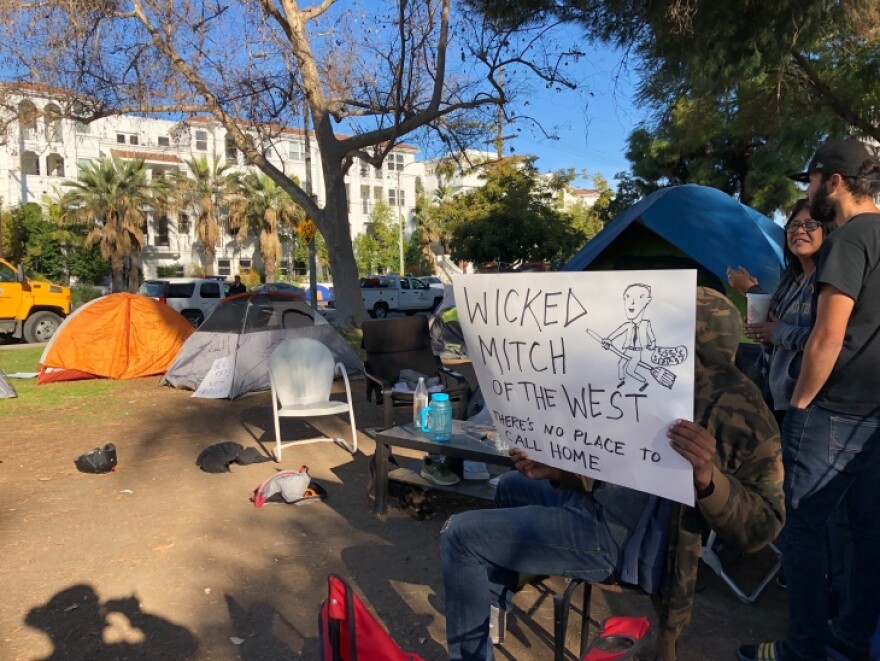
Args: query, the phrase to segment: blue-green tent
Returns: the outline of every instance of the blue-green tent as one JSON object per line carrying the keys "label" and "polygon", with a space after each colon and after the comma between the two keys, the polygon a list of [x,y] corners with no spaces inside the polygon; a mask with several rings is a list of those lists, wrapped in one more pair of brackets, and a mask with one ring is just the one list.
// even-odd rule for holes
{"label": "blue-green tent", "polygon": [[646,197],[610,222],[561,269],[566,271],[595,270],[624,270],[670,268],[697,268],[700,284],[726,290],[726,269],[730,266],[745,266],[767,291],[772,291],[778,282],[784,263],[782,249],[785,231],[770,219],[717,189],[696,185],[681,185],[662,189]]}

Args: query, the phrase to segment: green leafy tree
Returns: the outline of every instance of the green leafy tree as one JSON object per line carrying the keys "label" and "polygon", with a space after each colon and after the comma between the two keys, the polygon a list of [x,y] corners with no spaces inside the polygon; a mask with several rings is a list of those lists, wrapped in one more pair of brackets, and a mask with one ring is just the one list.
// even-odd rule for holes
{"label": "green leafy tree", "polygon": [[532,159],[520,160],[503,159],[487,165],[484,171],[485,185],[456,197],[432,210],[432,215],[441,223],[448,240],[452,258],[457,261],[468,261],[480,264],[491,262],[507,264],[519,261],[557,261],[567,258],[584,242],[585,236],[575,227],[573,215],[560,211],[552,189],[538,177]]}
{"label": "green leafy tree", "polygon": [[657,189],[652,184],[636,177],[630,172],[623,172],[616,173],[617,187],[607,205],[599,210],[599,215],[604,225],[617,217],[638,201]]}
{"label": "green leafy tree", "polygon": [[377,201],[370,214],[370,223],[365,232],[357,236],[353,242],[354,251],[359,273],[364,275],[381,271],[396,271],[399,267],[399,243],[398,239],[399,225],[395,218],[395,210],[389,205],[383,201]]}
{"label": "green leafy tree", "polygon": [[86,245],[89,228],[79,225],[67,226],[64,221],[66,210],[62,204],[63,194],[56,198],[44,197],[45,211],[48,221],[52,227],[51,234],[56,239],[60,252],[64,259],[65,265],[65,274],[81,284],[90,285],[100,284],[110,272],[110,262],[101,255],[100,248],[96,245]]}
{"label": "green leafy tree", "polygon": [[[10,235],[11,229],[11,213],[4,210],[0,210],[0,257],[8,259],[10,254],[11,244],[11,239]],[[0,198],[0,203],[2,203],[2,198]]]}
{"label": "green leafy tree", "polygon": [[496,23],[507,25],[540,24],[552,17],[582,24],[588,37],[611,43],[634,57],[640,74],[638,101],[655,110],[652,120],[629,136],[634,180],[650,189],[678,183],[698,183],[716,187],[767,213],[788,205],[798,193],[785,175],[801,168],[819,143],[827,138],[850,133],[880,141],[880,86],[876,85],[880,48],[880,7],[875,0],[848,0],[838,3],[815,0],[704,2],[676,0],[666,3],[634,3],[621,0],[570,3],[556,0],[472,0]]}
{"label": "green leafy tree", "polygon": [[[138,267],[140,255],[145,242],[145,228],[150,210],[160,208],[160,198],[150,184],[142,161],[127,161],[114,156],[81,165],[79,180],[64,182],[68,190],[59,201],[63,209],[62,218],[64,223],[78,225],[87,229],[85,246],[97,245],[102,256],[110,262],[113,292],[136,291],[139,283]],[[128,261],[128,282],[124,281],[126,261]]]}

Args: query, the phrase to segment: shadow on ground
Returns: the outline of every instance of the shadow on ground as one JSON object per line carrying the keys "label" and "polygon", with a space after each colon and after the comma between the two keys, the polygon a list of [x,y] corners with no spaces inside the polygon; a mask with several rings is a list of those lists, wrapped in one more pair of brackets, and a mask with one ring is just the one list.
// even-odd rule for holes
{"label": "shadow on ground", "polygon": [[[226,439],[270,451],[274,436],[267,392],[234,400],[192,400],[188,393],[157,387],[158,379],[139,379],[93,405],[110,415],[74,426],[65,423],[64,412],[46,410],[27,419],[15,419],[0,445],[0,578],[0,658],[6,660],[43,658],[296,659],[318,658],[317,616],[329,572],[345,576],[403,647],[430,661],[444,658],[445,631],[439,561],[439,530],[449,513],[484,504],[439,497],[433,516],[421,522],[393,509],[381,520],[370,511],[366,497],[373,442],[361,433],[355,457],[329,442],[286,449],[282,462],[234,466],[229,474],[204,474],[194,464],[201,449]],[[755,606],[741,605],[724,585],[709,576],[696,604],[694,622],[683,642],[683,660],[728,658],[739,641],[776,635],[784,628],[784,593],[773,585]],[[552,626],[551,592],[562,588],[560,580],[520,592],[506,642],[496,656],[509,659],[548,659]],[[303,506],[275,505],[256,510],[249,499],[257,485],[279,468],[295,469],[304,463],[327,490],[328,500]],[[119,469],[108,475],[84,475],[75,471],[72,458],[107,441],[117,444]],[[651,613],[646,597],[599,595],[593,604],[597,620],[613,613]],[[363,381],[353,382],[358,428],[380,425],[381,409],[365,401]],[[314,436],[305,424],[284,421],[285,439]],[[734,567],[748,579],[760,573],[749,557]],[[345,426],[342,421],[315,422],[326,433]],[[575,649],[577,625],[570,626],[569,649]],[[395,411],[404,421],[407,410]]]}

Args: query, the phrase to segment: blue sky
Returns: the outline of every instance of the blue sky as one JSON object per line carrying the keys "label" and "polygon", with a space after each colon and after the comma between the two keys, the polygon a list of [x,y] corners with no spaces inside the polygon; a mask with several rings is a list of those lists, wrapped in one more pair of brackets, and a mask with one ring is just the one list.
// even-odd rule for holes
{"label": "blue sky", "polygon": [[[614,186],[613,177],[618,172],[629,169],[629,163],[625,157],[626,140],[630,132],[641,122],[648,118],[648,110],[637,108],[632,97],[639,78],[636,73],[621,67],[622,55],[613,49],[589,44],[590,54],[579,62],[577,75],[586,82],[584,89],[576,92],[561,92],[552,96],[532,98],[530,111],[549,128],[555,127],[561,139],[555,141],[546,139],[534,132],[524,129],[520,137],[509,141],[505,146],[505,152],[513,146],[518,154],[531,154],[538,157],[537,167],[542,171],[564,168],[587,169],[590,174],[600,173]],[[590,184],[583,180],[582,185]]]}

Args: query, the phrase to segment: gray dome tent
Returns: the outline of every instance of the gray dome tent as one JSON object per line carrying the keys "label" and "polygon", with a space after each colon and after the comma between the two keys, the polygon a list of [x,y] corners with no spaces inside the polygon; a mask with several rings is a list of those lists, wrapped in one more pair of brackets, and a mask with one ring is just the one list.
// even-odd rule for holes
{"label": "gray dome tent", "polygon": [[363,373],[363,365],[354,351],[332,326],[319,314],[314,312],[302,297],[275,291],[262,293],[247,293],[224,299],[198,329],[184,344],[161,383],[175,387],[196,390],[218,359],[231,358],[232,377],[226,397],[232,399],[249,392],[269,389],[268,359],[273,349],[284,340],[293,337],[307,337],[320,341],[328,347],[336,360],[344,365],[348,374]]}

